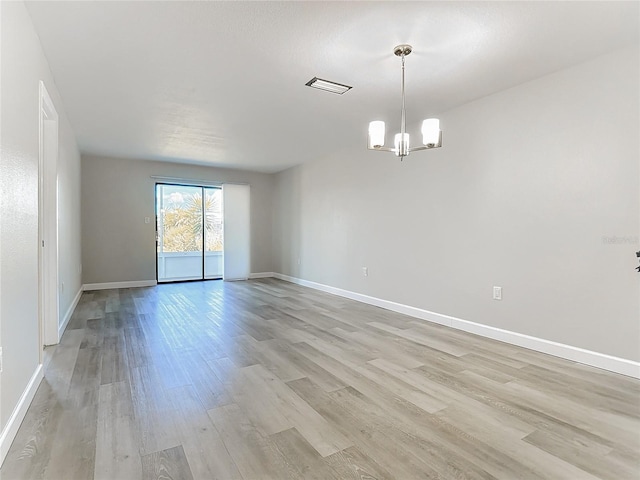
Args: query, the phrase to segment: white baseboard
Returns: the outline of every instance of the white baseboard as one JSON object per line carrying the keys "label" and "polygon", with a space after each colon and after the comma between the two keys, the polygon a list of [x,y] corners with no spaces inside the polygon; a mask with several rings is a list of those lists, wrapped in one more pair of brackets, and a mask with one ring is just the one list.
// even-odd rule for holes
{"label": "white baseboard", "polygon": [[319,290],[421,319],[521,347],[621,374],[640,379],[640,362],[633,361],[548,340],[481,324],[414,307],[369,296],[330,286],[277,273],[273,273],[273,277],[296,284]]}
{"label": "white baseboard", "polygon": [[131,288],[146,287],[157,286],[157,280],[143,280],[141,281],[110,282],[104,283],[99,283],[85,284],[81,287],[83,291],[100,290],[108,289]]}
{"label": "white baseboard", "polygon": [[269,278],[275,276],[274,272],[259,272],[257,273],[252,273],[249,275],[249,279]]}
{"label": "white baseboard", "polygon": [[36,369],[7,422],[7,423],[0,436],[0,467],[2,464],[7,454],[21,424],[40,384],[44,376],[42,363]]}
{"label": "white baseboard", "polygon": [[[82,291],[99,290],[110,289],[127,288],[148,287],[155,286],[159,283],[155,280],[145,280],[141,281],[112,282],[102,283],[83,284]],[[253,279],[274,277],[274,272],[258,272],[249,274],[249,279]],[[247,280],[243,278],[237,279],[229,279],[226,281]]]}
{"label": "white baseboard", "polygon": [[64,316],[62,323],[59,325],[58,334],[58,339],[60,340],[64,332],[75,309],[81,297],[83,290],[83,286],[80,288]]}

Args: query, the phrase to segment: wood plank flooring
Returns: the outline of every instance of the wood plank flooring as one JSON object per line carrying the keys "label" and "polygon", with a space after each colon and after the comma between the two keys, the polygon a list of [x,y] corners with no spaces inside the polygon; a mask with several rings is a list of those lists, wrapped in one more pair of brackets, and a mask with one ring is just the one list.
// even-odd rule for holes
{"label": "wood plank flooring", "polygon": [[256,479],[640,479],[640,381],[461,332],[281,281],[264,279],[245,282],[212,282],[168,284],[147,288],[84,292],[60,344],[45,350],[45,377],[0,471],[0,479],[110,480],[193,479],[251,480]]}

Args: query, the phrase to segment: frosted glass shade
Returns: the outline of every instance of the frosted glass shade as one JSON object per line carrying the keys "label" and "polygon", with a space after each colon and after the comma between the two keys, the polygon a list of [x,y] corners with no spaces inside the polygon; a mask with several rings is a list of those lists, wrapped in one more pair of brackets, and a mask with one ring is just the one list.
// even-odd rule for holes
{"label": "frosted glass shade", "polygon": [[385,136],[385,121],[372,121],[369,125],[368,136],[369,144],[369,148],[373,148],[380,147],[384,146]]}
{"label": "frosted glass shade", "polygon": [[407,133],[404,134],[404,145],[401,145],[401,135],[403,135],[399,133],[395,135],[394,140],[396,154],[404,156],[408,154],[409,146],[409,134]]}
{"label": "frosted glass shade", "polygon": [[439,119],[435,118],[425,119],[422,125],[423,145],[437,145],[439,142],[440,134]]}

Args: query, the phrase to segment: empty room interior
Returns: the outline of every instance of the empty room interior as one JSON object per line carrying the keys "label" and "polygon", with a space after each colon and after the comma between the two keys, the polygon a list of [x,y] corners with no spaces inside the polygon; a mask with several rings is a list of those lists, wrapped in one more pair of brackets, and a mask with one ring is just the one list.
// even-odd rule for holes
{"label": "empty room interior", "polygon": [[0,1],[0,478],[69,480],[206,479],[636,479],[640,477],[640,1],[428,1],[424,2],[206,1]]}

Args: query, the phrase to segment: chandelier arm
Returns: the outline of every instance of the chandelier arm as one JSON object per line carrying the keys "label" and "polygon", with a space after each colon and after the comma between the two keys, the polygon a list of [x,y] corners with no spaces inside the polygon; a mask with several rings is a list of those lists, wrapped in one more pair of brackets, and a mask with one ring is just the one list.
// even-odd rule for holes
{"label": "chandelier arm", "polygon": [[380,146],[374,147],[368,147],[370,146],[366,147],[370,150],[373,150],[387,152],[395,152],[396,150],[395,148],[389,147]]}
{"label": "chandelier arm", "polygon": [[417,151],[420,150],[424,150],[443,147],[442,146],[442,132],[439,133],[439,138],[438,143],[434,144],[427,144],[429,145],[411,147],[409,148],[409,152]]}
{"label": "chandelier arm", "polygon": [[432,149],[434,148],[438,148],[439,146],[440,145],[435,145],[433,146],[424,146],[410,147],[409,152],[410,153],[415,151]]}

